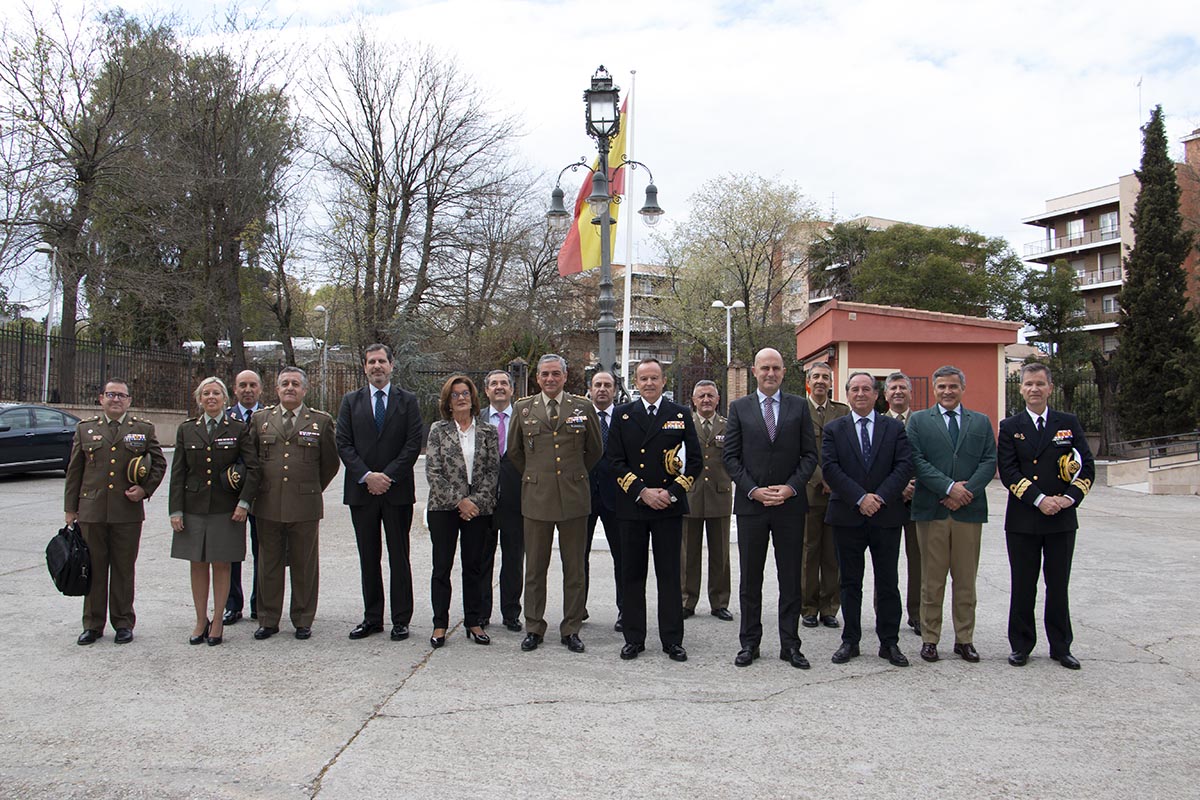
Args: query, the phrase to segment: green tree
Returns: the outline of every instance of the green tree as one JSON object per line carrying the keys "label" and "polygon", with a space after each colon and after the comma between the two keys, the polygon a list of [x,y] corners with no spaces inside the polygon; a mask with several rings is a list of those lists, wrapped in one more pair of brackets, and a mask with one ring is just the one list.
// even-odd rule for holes
{"label": "green tree", "polygon": [[870,251],[872,232],[865,222],[839,222],[828,228],[808,247],[808,280],[810,289],[827,291],[842,300],[853,301],[858,299],[853,280]]}
{"label": "green tree", "polygon": [[1043,270],[1031,270],[1026,274],[1021,292],[1027,303],[1026,322],[1037,330],[1029,340],[1043,345],[1050,355],[1048,360],[1054,376],[1054,382],[1062,397],[1062,408],[1067,411],[1075,411],[1074,394],[1083,378],[1083,368],[1089,364],[1092,346],[1090,335],[1081,330],[1085,308],[1082,296],[1078,291],[1075,272],[1067,261],[1060,259]]}
{"label": "green tree", "polygon": [[1180,193],[1174,162],[1169,158],[1162,107],[1156,106],[1143,130],[1143,152],[1140,169],[1134,172],[1141,184],[1131,223],[1136,241],[1125,262],[1126,278],[1119,296],[1120,312],[1119,345],[1114,357],[1117,386],[1117,405],[1123,435],[1137,438],[1172,434],[1193,429],[1196,420],[1186,405],[1169,397],[1167,391],[1183,382],[1169,365],[1188,365],[1196,362],[1195,316],[1186,304],[1186,274],[1181,266],[1192,245],[1193,234],[1184,231],[1179,206]]}

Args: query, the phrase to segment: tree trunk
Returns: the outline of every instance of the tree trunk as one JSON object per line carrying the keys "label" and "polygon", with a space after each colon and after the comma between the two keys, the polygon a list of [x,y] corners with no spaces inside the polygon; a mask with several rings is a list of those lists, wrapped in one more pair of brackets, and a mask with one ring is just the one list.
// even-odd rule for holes
{"label": "tree trunk", "polygon": [[1120,439],[1119,420],[1117,414],[1116,398],[1117,378],[1116,370],[1110,360],[1100,353],[1095,353],[1091,359],[1094,370],[1094,380],[1098,389],[1098,399],[1101,424],[1100,439],[1097,455],[1107,456],[1118,456],[1122,454],[1112,452],[1112,448]]}

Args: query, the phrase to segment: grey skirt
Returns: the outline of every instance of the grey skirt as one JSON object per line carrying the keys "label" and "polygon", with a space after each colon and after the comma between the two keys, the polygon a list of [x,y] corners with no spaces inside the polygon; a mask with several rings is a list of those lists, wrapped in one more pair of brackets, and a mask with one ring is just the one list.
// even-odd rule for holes
{"label": "grey skirt", "polygon": [[173,533],[171,557],[196,562],[239,562],[245,560],[246,548],[246,522],[234,522],[227,513],[202,515],[184,512],[184,531]]}

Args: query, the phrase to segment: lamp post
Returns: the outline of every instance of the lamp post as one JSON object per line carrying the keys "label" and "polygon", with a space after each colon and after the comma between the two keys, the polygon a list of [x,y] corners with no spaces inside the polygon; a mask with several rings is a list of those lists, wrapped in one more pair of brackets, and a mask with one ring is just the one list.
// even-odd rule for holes
{"label": "lamp post", "polygon": [[321,367],[322,377],[322,401],[327,411],[329,409],[328,396],[328,379],[327,358],[328,346],[329,314],[327,309],[322,305],[317,305],[313,310],[322,313],[324,317],[324,333],[322,341]]}
{"label": "lamp post", "polygon": [[721,308],[725,310],[726,324],[727,366],[732,362],[731,349],[731,314],[732,310],[746,307],[742,300],[735,300],[732,304],[726,305],[722,300],[715,300],[711,303],[713,308]]}
{"label": "lamp post", "polygon": [[36,252],[48,255],[51,269],[50,270],[51,284],[46,317],[46,333],[43,382],[41,402],[48,405],[49,391],[49,381],[51,354],[51,341],[55,294],[59,276],[58,265],[58,246],[48,245],[36,248]]}
{"label": "lamp post", "polygon": [[[591,169],[583,158],[560,171],[552,196],[551,208],[546,215],[551,231],[566,232],[575,219],[564,207],[564,193],[560,185],[563,174],[568,170],[574,171],[582,167],[592,170],[591,193],[587,200],[593,223],[599,227],[601,257],[598,306],[599,316],[596,327],[599,335],[599,367],[614,374],[620,394],[624,396],[623,371],[618,369],[616,347],[616,323],[614,313],[610,233],[612,222],[609,203],[620,202],[620,196],[611,196],[609,190],[609,156],[612,139],[620,132],[619,88],[614,86],[611,76],[601,64],[591,79],[591,87],[583,92],[586,111],[586,132],[597,141],[598,163],[597,169]],[[650,180],[646,188],[645,203],[638,212],[649,227],[655,225],[664,212],[657,202],[657,191],[652,174],[646,165],[621,155],[617,168],[629,165],[632,170],[641,167],[647,170]],[[631,265],[627,265],[626,281],[630,279]]]}

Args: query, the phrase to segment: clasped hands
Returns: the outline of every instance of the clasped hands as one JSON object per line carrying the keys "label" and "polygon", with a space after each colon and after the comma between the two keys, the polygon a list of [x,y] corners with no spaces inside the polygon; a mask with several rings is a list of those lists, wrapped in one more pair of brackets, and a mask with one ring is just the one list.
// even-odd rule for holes
{"label": "clasped hands", "polygon": [[364,482],[371,495],[382,495],[389,489],[393,482],[391,478],[385,474],[380,472],[369,472],[365,477]]}
{"label": "clasped hands", "polygon": [[768,507],[781,505],[797,493],[789,485],[773,485],[765,487],[757,487],[750,495],[751,499],[761,503]]}
{"label": "clasped hands", "polygon": [[1061,495],[1052,496],[1046,495],[1038,505],[1039,510],[1046,516],[1051,516],[1072,506],[1074,502],[1069,496]]}
{"label": "clasped hands", "polygon": [[654,510],[663,510],[671,506],[671,495],[666,489],[645,487],[641,490],[638,497],[641,503]]}
{"label": "clasped hands", "polygon": [[966,487],[965,482],[959,481],[953,484],[948,495],[939,502],[951,511],[955,511],[968,505],[973,502],[974,496]]}
{"label": "clasped hands", "polygon": [[885,504],[882,497],[874,493],[867,493],[858,504],[859,511],[865,516],[870,517],[875,515]]}
{"label": "clasped hands", "polygon": [[457,504],[457,509],[461,518],[465,521],[469,521],[479,516],[479,508],[473,501],[468,498],[463,498]]}

